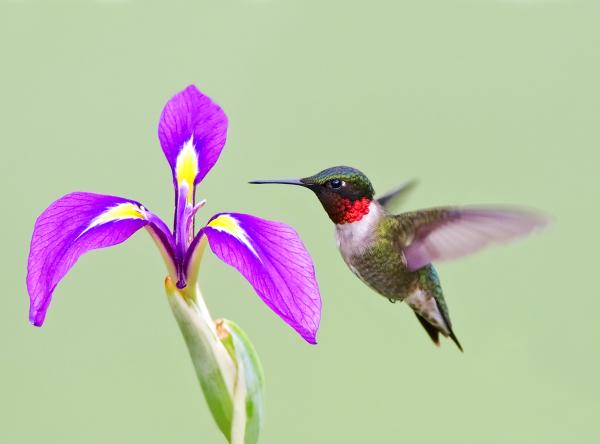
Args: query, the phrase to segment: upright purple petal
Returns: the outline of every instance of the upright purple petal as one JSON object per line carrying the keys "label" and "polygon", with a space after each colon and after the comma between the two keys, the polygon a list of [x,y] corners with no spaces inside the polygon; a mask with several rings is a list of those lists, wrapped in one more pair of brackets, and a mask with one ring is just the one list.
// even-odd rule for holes
{"label": "upright purple petal", "polygon": [[452,259],[473,253],[493,243],[504,243],[526,235],[535,230],[544,226],[548,222],[543,216],[529,211],[507,208],[468,207],[425,210],[404,214],[404,218],[423,219],[422,215],[428,211],[437,216],[428,223],[420,226],[410,244],[403,250],[409,269],[416,270],[432,262]]}
{"label": "upright purple petal", "polygon": [[194,85],[190,85],[167,102],[161,114],[158,130],[158,136],[165,155],[172,169],[174,181],[177,185],[186,180],[190,193],[193,193],[194,185],[200,182],[217,161],[225,143],[228,123],[227,117],[221,108],[208,97],[199,91]]}
{"label": "upright purple petal", "polygon": [[316,343],[316,334],[319,327],[321,312],[321,300],[312,260],[296,232],[286,224],[262,219],[251,215],[235,213],[222,213],[214,216],[199,234],[188,253],[188,259],[194,254],[194,248],[203,234],[207,236],[211,249],[221,260],[237,269],[249,282],[256,292],[267,305],[309,343]]}
{"label": "upright purple petal", "polygon": [[38,327],[42,325],[54,290],[58,283],[75,263],[81,255],[90,250],[112,246],[123,242],[141,228],[147,226],[168,257],[173,254],[173,244],[171,235],[163,222],[137,202],[120,197],[78,192],[66,195],[51,204],[38,218],[35,225],[31,242],[27,270],[27,287],[30,298],[30,322]]}

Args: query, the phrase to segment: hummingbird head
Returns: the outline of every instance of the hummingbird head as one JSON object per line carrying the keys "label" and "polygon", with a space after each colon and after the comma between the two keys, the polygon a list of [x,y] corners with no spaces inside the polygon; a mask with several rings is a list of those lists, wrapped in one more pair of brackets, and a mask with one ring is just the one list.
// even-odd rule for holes
{"label": "hummingbird head", "polygon": [[297,185],[310,189],[315,193],[332,221],[337,224],[351,223],[358,221],[369,212],[369,207],[374,195],[372,184],[365,174],[354,168],[346,166],[335,166],[324,170],[311,176],[299,179],[252,181],[251,184],[260,184],[271,183]]}

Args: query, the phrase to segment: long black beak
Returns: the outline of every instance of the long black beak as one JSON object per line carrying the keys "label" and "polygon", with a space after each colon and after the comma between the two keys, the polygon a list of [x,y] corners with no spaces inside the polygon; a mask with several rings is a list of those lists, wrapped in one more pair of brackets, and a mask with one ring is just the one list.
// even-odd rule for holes
{"label": "long black beak", "polygon": [[306,186],[308,185],[301,180],[299,179],[280,179],[278,180],[259,180],[251,181],[248,183],[253,184],[286,184],[293,185]]}

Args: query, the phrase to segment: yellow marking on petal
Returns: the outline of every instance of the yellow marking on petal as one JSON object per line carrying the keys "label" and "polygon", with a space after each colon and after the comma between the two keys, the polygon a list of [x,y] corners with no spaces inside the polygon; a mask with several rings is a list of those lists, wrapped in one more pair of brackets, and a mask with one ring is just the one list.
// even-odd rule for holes
{"label": "yellow marking on petal", "polygon": [[116,206],[109,208],[92,220],[92,221],[88,226],[79,236],[79,237],[91,229],[97,226],[110,222],[128,219],[139,219],[146,220],[146,216],[145,209],[136,205],[135,203],[125,202],[116,205]]}
{"label": "yellow marking on petal", "polygon": [[141,208],[134,204],[129,202],[125,202],[117,205],[107,210],[96,218],[94,221],[96,224],[100,224],[112,221],[124,219],[145,219],[145,215],[143,214]]}
{"label": "yellow marking on petal", "polygon": [[208,223],[207,226],[231,235],[241,242],[249,249],[250,249],[255,256],[260,259],[249,238],[245,230],[240,225],[239,221],[230,215],[228,214],[222,214],[217,217]]}
{"label": "yellow marking on petal", "polygon": [[186,141],[177,157],[176,166],[176,177],[178,185],[181,185],[182,181],[186,183],[188,187],[188,192],[185,200],[189,203],[193,202],[194,182],[199,171],[198,158],[193,142],[193,135],[187,142]]}
{"label": "yellow marking on petal", "polygon": [[222,214],[209,222],[207,225],[218,230],[226,232],[234,236],[238,236],[242,230],[237,220],[231,216],[227,214]]}

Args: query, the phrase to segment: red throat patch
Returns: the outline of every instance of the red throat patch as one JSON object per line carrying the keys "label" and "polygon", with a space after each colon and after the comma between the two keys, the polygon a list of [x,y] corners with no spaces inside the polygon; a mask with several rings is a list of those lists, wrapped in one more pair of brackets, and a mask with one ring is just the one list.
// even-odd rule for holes
{"label": "red throat patch", "polygon": [[369,207],[371,200],[365,197],[364,198],[354,201],[344,198],[335,203],[335,208],[331,211],[330,215],[336,224],[341,224],[352,223],[361,220],[365,215],[369,213]]}

